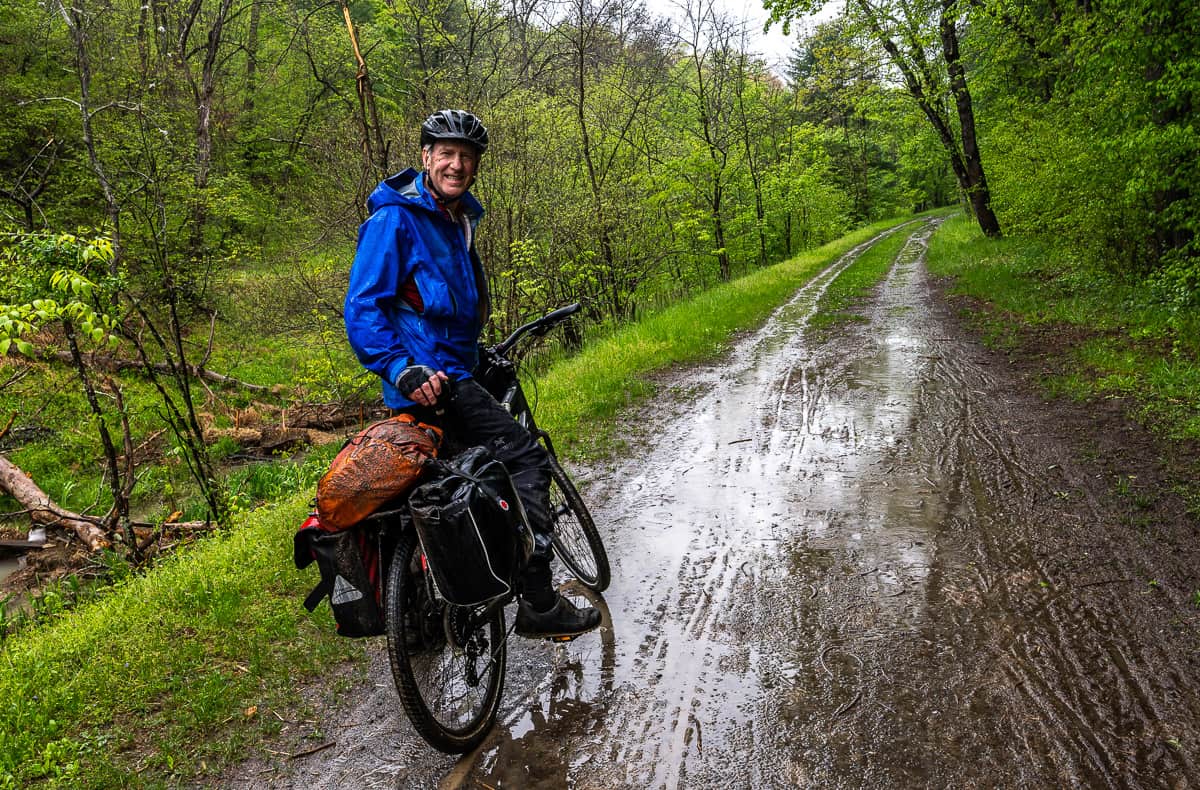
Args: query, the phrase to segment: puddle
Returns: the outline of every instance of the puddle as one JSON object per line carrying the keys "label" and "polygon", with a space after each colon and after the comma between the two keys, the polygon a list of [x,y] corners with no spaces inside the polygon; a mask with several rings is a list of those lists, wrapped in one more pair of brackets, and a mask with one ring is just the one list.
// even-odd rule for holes
{"label": "puddle", "polygon": [[11,574],[19,569],[19,559],[15,557],[6,557],[0,556],[0,583]]}
{"label": "puddle", "polygon": [[506,697],[496,729],[477,753],[458,760],[434,754],[417,741],[398,709],[385,664],[375,663],[376,691],[342,716],[357,729],[341,751],[282,766],[269,784],[259,770],[237,786],[523,788],[1186,786],[1198,783],[1195,667],[1145,631],[1126,605],[1105,606],[1055,589],[1065,551],[1051,548],[1063,518],[1086,524],[1087,509],[1063,511],[1044,470],[1082,482],[1089,475],[1013,426],[1022,417],[991,396],[997,381],[935,314],[921,261],[929,223],[902,229],[910,238],[864,321],[819,338],[805,329],[823,290],[854,255],[820,275],[718,366],[690,372],[675,387],[693,398],[644,415],[655,426],[656,446],[596,480],[585,492],[608,546],[613,568],[604,629],[562,647],[511,639]]}

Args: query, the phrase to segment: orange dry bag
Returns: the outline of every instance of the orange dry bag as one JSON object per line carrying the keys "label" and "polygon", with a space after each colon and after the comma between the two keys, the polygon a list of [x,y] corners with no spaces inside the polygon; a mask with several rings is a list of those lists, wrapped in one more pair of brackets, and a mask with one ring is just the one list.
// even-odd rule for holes
{"label": "orange dry bag", "polygon": [[317,508],[322,528],[328,531],[338,531],[350,528],[379,509],[381,505],[406,493],[420,478],[429,459],[435,458],[443,435],[440,429],[417,421],[410,414],[402,414],[371,425],[347,441],[317,485]]}

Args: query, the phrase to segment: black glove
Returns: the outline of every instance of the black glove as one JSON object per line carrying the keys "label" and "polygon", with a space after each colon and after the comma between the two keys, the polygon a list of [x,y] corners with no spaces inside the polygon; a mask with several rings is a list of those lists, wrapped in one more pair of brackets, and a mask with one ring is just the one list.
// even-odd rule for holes
{"label": "black glove", "polygon": [[396,388],[406,398],[436,375],[436,371],[425,365],[410,365],[402,370],[395,383]]}

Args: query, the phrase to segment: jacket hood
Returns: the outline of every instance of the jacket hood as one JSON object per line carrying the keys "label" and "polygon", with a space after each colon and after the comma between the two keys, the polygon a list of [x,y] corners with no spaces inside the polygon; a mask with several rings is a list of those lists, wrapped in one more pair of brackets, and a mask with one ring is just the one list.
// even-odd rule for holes
{"label": "jacket hood", "polygon": [[[378,185],[369,197],[367,202],[368,212],[373,213],[384,205],[402,205],[440,214],[440,209],[425,184],[425,173],[410,168],[386,179]],[[468,191],[461,198],[461,205],[473,223],[483,215],[483,207]]]}

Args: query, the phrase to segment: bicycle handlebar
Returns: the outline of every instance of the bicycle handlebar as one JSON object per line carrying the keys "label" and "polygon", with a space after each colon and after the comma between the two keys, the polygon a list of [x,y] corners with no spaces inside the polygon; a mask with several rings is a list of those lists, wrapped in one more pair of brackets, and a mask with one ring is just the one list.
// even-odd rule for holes
{"label": "bicycle handlebar", "polygon": [[536,337],[543,335],[581,309],[581,303],[575,303],[555,310],[544,316],[519,327],[507,338],[494,347],[495,351],[505,357],[508,353],[525,334],[530,333]]}

